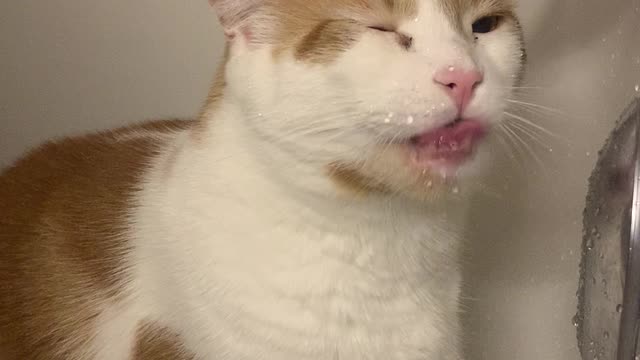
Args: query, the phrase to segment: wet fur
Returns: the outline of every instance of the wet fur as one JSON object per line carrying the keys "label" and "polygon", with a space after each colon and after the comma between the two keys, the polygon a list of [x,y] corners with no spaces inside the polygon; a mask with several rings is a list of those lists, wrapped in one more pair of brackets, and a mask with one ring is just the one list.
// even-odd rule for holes
{"label": "wet fur", "polygon": [[[421,127],[438,126],[449,110],[445,105],[430,117],[412,124],[403,121],[383,122],[388,113],[423,113],[450,101],[431,83],[431,72],[457,58],[457,66],[482,65],[488,78],[469,111],[499,122],[505,98],[523,70],[522,36],[509,0],[319,0],[312,6],[301,0],[212,0],[229,37],[225,60],[198,121],[162,121],[86,136],[53,141],[30,152],[0,175],[0,198],[4,214],[0,219],[0,360],[295,359],[462,360],[459,321],[459,256],[467,194],[452,193],[452,186],[464,186],[482,166],[481,158],[464,167],[454,185],[435,174],[412,171],[404,161],[402,150],[382,135],[404,136]],[[467,30],[474,18],[493,13],[506,15],[502,28],[476,42]],[[395,35],[377,34],[366,26],[389,25],[405,38],[404,46]],[[406,36],[412,37],[412,47],[406,47]]]}

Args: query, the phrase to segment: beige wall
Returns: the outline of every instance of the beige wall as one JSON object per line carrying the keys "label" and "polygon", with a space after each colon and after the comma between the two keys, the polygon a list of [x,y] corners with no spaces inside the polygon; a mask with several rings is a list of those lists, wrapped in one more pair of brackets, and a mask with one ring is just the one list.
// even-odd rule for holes
{"label": "beige wall", "polygon": [[[588,175],[595,161],[594,156],[619,113],[634,95],[634,85],[640,82],[640,0],[539,0],[522,2],[522,13],[530,47],[531,63],[528,82],[543,89],[529,91],[526,99],[565,111],[566,116],[530,114],[531,118],[563,137],[563,141],[547,139],[554,152],[542,149],[539,155],[546,165],[535,167],[530,160],[525,166],[526,170],[514,173],[510,181],[496,180],[500,188],[494,196],[478,200],[477,208],[491,207],[492,211],[475,211],[470,232],[473,240],[469,254],[468,319],[470,360],[576,360],[575,332],[570,320],[574,312],[580,238],[580,219]],[[195,114],[205,94],[220,51],[221,39],[206,0],[15,0],[0,2],[0,165],[5,164],[26,148],[48,137],[91,129],[111,127],[142,119]]]}
{"label": "beige wall", "polygon": [[110,127],[149,118],[194,115],[204,98],[214,70],[222,40],[218,34],[216,22],[206,0],[49,0],[13,0],[0,2],[0,165],[5,164],[28,146],[54,135],[73,133],[81,130]]}
{"label": "beige wall", "polygon": [[526,173],[510,182],[508,189],[478,203],[475,222],[482,224],[471,229],[473,244],[470,254],[468,301],[471,310],[469,319],[471,359],[510,360],[578,360],[575,331],[571,319],[576,311],[576,292],[581,240],[581,215],[586,194],[587,179],[595,164],[597,153],[618,117],[634,96],[640,95],[634,88],[640,81],[640,0],[539,0],[521,2],[521,9],[530,47],[529,86],[541,86],[540,90],[529,90],[527,100],[562,110],[565,115],[529,114],[529,118],[559,134],[562,140],[547,139],[553,152],[542,148],[538,155],[544,162],[543,168],[530,161]]}

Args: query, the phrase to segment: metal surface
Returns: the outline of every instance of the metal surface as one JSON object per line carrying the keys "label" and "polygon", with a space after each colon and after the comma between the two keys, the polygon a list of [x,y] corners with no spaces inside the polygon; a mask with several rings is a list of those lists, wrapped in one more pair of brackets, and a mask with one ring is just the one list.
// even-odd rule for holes
{"label": "metal surface", "polygon": [[640,99],[636,99],[623,115],[600,153],[596,167],[589,181],[589,190],[584,216],[583,249],[578,293],[579,309],[574,321],[578,329],[578,341],[583,360],[635,360],[640,301],[640,180],[640,140],[640,135]]}
{"label": "metal surface", "polygon": [[618,356],[617,360],[633,360],[636,355],[636,350],[637,346],[640,305],[640,140],[640,109],[631,116],[631,121],[636,123],[636,146],[634,164],[634,181],[633,200],[631,206],[631,229],[628,247],[629,251],[628,261],[626,263],[626,275],[624,289],[623,306],[619,337]]}

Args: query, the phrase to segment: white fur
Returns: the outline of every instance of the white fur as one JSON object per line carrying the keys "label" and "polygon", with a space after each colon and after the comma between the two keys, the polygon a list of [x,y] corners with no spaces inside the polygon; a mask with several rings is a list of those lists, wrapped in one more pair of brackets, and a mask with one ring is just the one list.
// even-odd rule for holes
{"label": "white fur", "polygon": [[[404,196],[372,196],[361,199],[342,196],[326,174],[326,164],[333,161],[368,162],[381,134],[406,135],[451,121],[453,103],[432,81],[433,73],[444,66],[477,66],[485,71],[485,79],[466,114],[498,121],[515,74],[519,71],[519,43],[515,34],[500,30],[482,37],[476,47],[463,40],[432,0],[421,0],[419,17],[402,25],[401,30],[414,36],[415,48],[409,53],[383,35],[371,32],[331,65],[311,65],[286,58],[274,62],[270,48],[252,49],[236,44],[227,71],[228,88],[224,100],[211,112],[208,132],[196,140],[186,132],[176,135],[170,147],[178,154],[169,177],[165,176],[168,154],[159,157],[147,177],[131,222],[135,250],[130,261],[135,271],[124,313],[102,324],[95,348],[104,350],[119,334],[112,329],[120,323],[127,335],[139,320],[157,321],[176,331],[200,360],[327,360],[461,360],[458,299],[460,286],[459,255],[466,198],[455,194],[426,203]],[[395,182],[400,189],[407,171],[397,157],[380,155],[381,161],[370,165],[366,170]],[[393,112],[394,122],[383,122]],[[415,116],[415,123],[405,121],[407,116]]]}

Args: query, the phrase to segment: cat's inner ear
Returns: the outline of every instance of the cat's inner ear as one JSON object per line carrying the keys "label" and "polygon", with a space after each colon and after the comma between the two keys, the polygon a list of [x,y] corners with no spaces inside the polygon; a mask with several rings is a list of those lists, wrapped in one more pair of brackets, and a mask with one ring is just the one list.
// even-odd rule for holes
{"label": "cat's inner ear", "polygon": [[254,28],[256,28],[253,16],[257,14],[267,0],[209,0],[210,5],[214,8],[225,31],[226,36],[230,39],[240,36],[252,41],[255,34]]}

